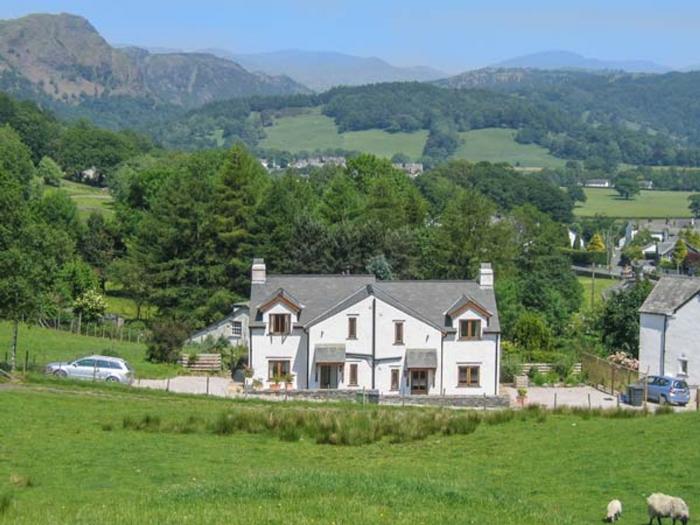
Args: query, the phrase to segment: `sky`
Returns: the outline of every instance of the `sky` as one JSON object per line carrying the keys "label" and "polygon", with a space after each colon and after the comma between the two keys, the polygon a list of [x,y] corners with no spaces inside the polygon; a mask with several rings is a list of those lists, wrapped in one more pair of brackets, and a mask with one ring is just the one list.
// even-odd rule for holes
{"label": "sky", "polygon": [[516,56],[547,50],[566,50],[601,59],[645,59],[676,68],[700,64],[700,0],[490,0],[394,0],[256,0],[252,1],[222,0],[0,0],[0,19],[13,18],[36,12],[65,12],[85,16],[110,43],[182,49],[222,48],[239,54],[292,49],[334,51],[363,56],[377,56],[397,65],[429,65],[447,72],[457,72],[487,65]]}

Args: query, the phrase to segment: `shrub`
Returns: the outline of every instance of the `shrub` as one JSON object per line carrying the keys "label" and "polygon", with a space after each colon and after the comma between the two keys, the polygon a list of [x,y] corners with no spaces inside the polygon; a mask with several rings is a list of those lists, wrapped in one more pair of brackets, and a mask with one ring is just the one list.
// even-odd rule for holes
{"label": "shrub", "polygon": [[573,367],[573,360],[569,355],[562,354],[553,364],[552,370],[558,375],[558,379],[564,380],[570,373]]}
{"label": "shrub", "polygon": [[1,516],[6,513],[9,509],[12,501],[12,497],[10,493],[2,493],[4,494],[0,494],[0,516]]}
{"label": "shrub", "polygon": [[510,383],[514,382],[516,376],[520,375],[522,371],[522,361],[519,356],[515,355],[508,355],[502,360],[501,369],[501,378],[503,382]]}
{"label": "shrub", "polygon": [[188,336],[188,329],[180,323],[173,320],[159,320],[151,324],[151,332],[148,340],[147,351],[147,360],[155,362],[173,362],[177,361],[181,349],[184,342]]}

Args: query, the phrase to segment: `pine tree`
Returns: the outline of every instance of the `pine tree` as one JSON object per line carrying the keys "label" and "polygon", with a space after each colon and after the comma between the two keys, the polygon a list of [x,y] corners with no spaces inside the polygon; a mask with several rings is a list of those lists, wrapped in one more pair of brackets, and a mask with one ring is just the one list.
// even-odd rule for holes
{"label": "pine tree", "polygon": [[605,244],[602,237],[599,233],[595,233],[589,242],[587,247],[587,251],[597,253],[606,252]]}
{"label": "pine tree", "polygon": [[215,233],[216,258],[222,266],[231,290],[243,296],[247,295],[249,282],[249,270],[254,254],[252,231],[258,206],[268,179],[267,173],[258,160],[241,145],[234,145],[228,153],[215,183],[214,194],[211,216]]}
{"label": "pine tree", "polygon": [[688,254],[687,247],[684,240],[678,239],[675,244],[672,256],[673,263],[676,265],[677,269],[679,269],[685,260]]}

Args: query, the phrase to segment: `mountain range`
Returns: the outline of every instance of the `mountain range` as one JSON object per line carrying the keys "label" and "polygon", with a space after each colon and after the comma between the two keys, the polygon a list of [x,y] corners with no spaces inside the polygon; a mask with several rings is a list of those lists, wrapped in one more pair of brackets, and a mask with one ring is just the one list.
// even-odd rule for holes
{"label": "mountain range", "polygon": [[86,99],[111,96],[121,96],[150,99],[160,103],[186,107],[195,107],[211,101],[253,95],[281,95],[308,92],[307,88],[285,76],[275,76],[257,72],[251,73],[236,63],[207,53],[168,53],[154,54],[136,47],[118,49],[110,45],[85,18],[68,14],[53,15],[37,14],[16,19],[0,21],[0,89],[12,92],[20,89],[69,104]]}
{"label": "mountain range", "polygon": [[535,53],[512,58],[493,64],[492,68],[528,68],[548,70],[557,69],[573,69],[594,71],[598,70],[634,72],[639,73],[668,73],[672,68],[646,60],[604,60],[586,57],[573,52],[560,50],[553,50]]}

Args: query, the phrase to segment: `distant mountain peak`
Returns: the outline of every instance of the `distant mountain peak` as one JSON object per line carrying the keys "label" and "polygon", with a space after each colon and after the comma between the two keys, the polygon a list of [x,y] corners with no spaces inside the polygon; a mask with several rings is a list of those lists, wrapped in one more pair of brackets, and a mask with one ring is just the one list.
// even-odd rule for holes
{"label": "distant mountain peak", "polygon": [[502,68],[562,69],[597,70],[612,70],[643,73],[663,73],[671,71],[669,67],[647,60],[605,60],[587,57],[575,52],[564,50],[551,50],[519,56],[496,63],[491,67]]}

